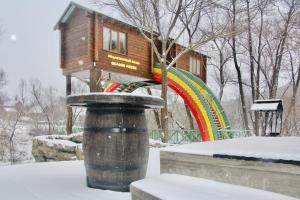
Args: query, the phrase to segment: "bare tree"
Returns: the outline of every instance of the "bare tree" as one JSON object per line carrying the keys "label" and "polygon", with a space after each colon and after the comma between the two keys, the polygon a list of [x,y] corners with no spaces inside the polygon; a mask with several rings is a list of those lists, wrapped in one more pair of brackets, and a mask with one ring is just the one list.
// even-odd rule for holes
{"label": "bare tree", "polygon": [[[89,88],[86,86],[89,86],[89,84],[85,84],[86,82],[81,81],[83,80],[77,81],[79,80],[75,80],[73,81],[72,82],[72,94],[84,93],[88,92]],[[83,113],[84,109],[85,108],[79,107],[73,107],[72,110],[72,124],[75,126],[81,114]]]}
{"label": "bare tree", "polygon": [[[222,100],[224,89],[228,82],[232,79],[231,75],[229,71],[231,69],[226,69],[227,64],[231,61],[232,57],[232,53],[231,53],[229,44],[228,44],[230,40],[230,37],[220,37],[218,38],[214,38],[210,43],[210,48],[212,52],[213,56],[214,55],[209,64],[213,66],[214,68],[214,76],[215,80],[219,87],[219,93],[218,97],[220,101]],[[211,33],[214,33],[216,28],[218,30],[219,27],[223,27],[224,31],[228,26],[229,19],[225,19],[229,17],[224,14],[225,10],[220,8],[218,8],[218,12],[212,13],[208,15],[208,19],[210,24],[209,28]]]}
{"label": "bare tree", "polygon": [[5,71],[4,70],[0,68],[0,105],[3,104],[4,98],[4,96],[6,95],[2,94],[1,89],[7,84],[7,80]]}
{"label": "bare tree", "polygon": [[0,89],[2,89],[2,87],[6,85],[7,81],[6,76],[6,74],[4,70],[0,68]]}
{"label": "bare tree", "polygon": [[[245,97],[245,95],[243,85],[243,80],[242,76],[241,67],[239,64],[237,54],[238,56],[236,40],[237,35],[235,34],[233,34],[231,38],[231,42],[232,52],[233,56],[234,64],[237,74],[238,84],[240,97],[242,109],[242,115],[244,128],[247,130],[249,130],[249,128],[247,112]],[[238,12],[239,12],[237,9],[237,2],[236,0],[232,0],[231,8],[228,9],[229,16],[233,17],[232,18],[231,27],[232,25],[232,32],[236,32],[235,30],[237,27],[238,26],[237,21]]]}
{"label": "bare tree", "polygon": [[[271,0],[259,0],[253,1],[245,0],[246,5],[247,31],[246,43],[245,48],[247,49],[249,56],[248,58],[249,62],[248,64],[250,69],[250,84],[252,100],[252,104],[256,100],[260,98],[260,83],[261,63],[262,53],[265,45],[262,44],[262,35],[264,27],[264,19],[266,10],[270,4]],[[251,117],[254,130],[254,134],[259,135],[260,117],[258,112],[254,112],[254,116],[249,116]]]}
{"label": "bare tree", "polygon": [[[33,104],[37,105],[44,117],[46,118],[48,126],[48,134],[51,134],[54,130],[54,128],[52,122],[50,113],[51,109],[47,104],[44,97],[43,90],[41,83],[39,80],[35,79],[36,80],[31,80],[30,85],[30,91],[32,96]],[[49,92],[52,93],[51,88]],[[51,95],[50,98],[52,98]]]}
{"label": "bare tree", "polygon": [[[161,111],[161,124],[162,128],[163,142],[167,142],[168,138],[168,131],[167,88],[168,83],[167,76],[167,70],[175,64],[177,60],[189,51],[197,49],[204,44],[217,37],[224,34],[224,32],[217,32],[213,35],[207,34],[203,34],[200,29],[206,23],[206,19],[209,13],[209,9],[215,5],[215,1],[201,0],[176,0],[172,1],[146,0],[108,0],[104,1],[94,0],[95,3],[100,6],[109,6],[121,12],[125,18],[131,22],[151,45],[157,59],[161,66],[162,72],[162,92],[161,96],[164,100],[164,107]],[[185,46],[183,46],[177,54],[170,60],[168,60],[171,51],[179,41],[184,41]]]}
{"label": "bare tree", "polygon": [[[161,129],[161,125],[160,121],[159,112],[155,109],[153,109],[153,114],[154,112],[155,119],[158,129]],[[149,95],[153,95],[152,94],[151,88],[147,88],[147,92]]]}
{"label": "bare tree", "polygon": [[283,127],[284,127],[284,133],[285,131],[288,135],[288,131],[295,131],[293,130],[289,130],[288,126],[292,126],[292,129],[298,125],[297,123],[296,116],[297,112],[296,108],[297,96],[299,90],[300,80],[300,49],[299,51],[300,45],[300,37],[298,37],[297,38],[297,33],[300,30],[300,26],[298,26],[297,29],[298,31],[295,31],[296,35],[294,35],[295,37],[288,38],[291,40],[289,41],[287,46],[289,62],[290,63],[287,68],[287,70],[290,76],[291,82],[292,83],[288,86],[291,86],[292,92],[288,105]]}
{"label": "bare tree", "polygon": [[267,48],[266,49],[266,54],[264,55],[265,61],[265,66],[261,68],[262,73],[267,83],[269,90],[269,98],[276,98],[277,94],[279,75],[281,71],[283,58],[287,52],[285,48],[286,46],[286,42],[289,36],[292,26],[295,22],[296,17],[299,13],[300,2],[296,0],[285,0],[274,3],[274,8],[276,8],[278,12],[278,17],[273,21],[273,25],[277,29],[273,29],[273,33],[271,27],[265,34],[265,40]]}
{"label": "bare tree", "polygon": [[15,106],[16,113],[15,114],[11,128],[9,139],[9,144],[10,156],[10,160],[11,164],[14,164],[16,160],[15,153],[15,147],[14,140],[16,132],[16,131],[21,120],[21,118],[24,114],[24,105],[18,102]]}
{"label": "bare tree", "polygon": [[18,134],[21,127],[23,125],[20,123],[22,118],[25,114],[25,101],[20,99],[19,97],[23,96],[24,92],[24,82],[20,81],[19,85],[18,86],[18,94],[15,99],[14,103],[12,104],[10,109],[6,111],[5,112],[4,116],[1,117],[1,128],[0,126],[1,133],[2,153],[2,160],[5,156],[6,158],[5,152],[5,148],[9,149],[8,156],[7,156],[11,164],[13,164],[18,160],[20,159],[19,155],[23,153],[16,149],[15,138],[18,131]]}

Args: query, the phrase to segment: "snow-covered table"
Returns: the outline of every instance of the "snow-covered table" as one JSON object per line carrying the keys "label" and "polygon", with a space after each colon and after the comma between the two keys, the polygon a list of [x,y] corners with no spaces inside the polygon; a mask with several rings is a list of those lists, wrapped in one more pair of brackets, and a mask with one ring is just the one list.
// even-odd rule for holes
{"label": "snow-covered table", "polygon": [[275,192],[289,195],[300,198],[300,137],[251,137],[247,138],[242,138],[227,140],[223,140],[211,142],[187,144],[175,147],[168,147],[162,150],[160,155],[161,167],[161,173],[172,173],[204,178],[233,184],[246,186]]}

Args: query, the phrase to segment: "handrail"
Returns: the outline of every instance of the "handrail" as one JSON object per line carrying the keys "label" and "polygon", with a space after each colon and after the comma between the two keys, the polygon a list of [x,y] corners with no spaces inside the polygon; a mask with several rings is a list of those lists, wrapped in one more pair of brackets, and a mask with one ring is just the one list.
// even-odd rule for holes
{"label": "handrail", "polygon": [[[172,144],[185,144],[195,142],[202,142],[202,140],[198,130],[178,129],[172,129],[170,130],[169,131],[169,138],[168,142]],[[223,130],[218,130],[219,134],[217,139],[220,140],[234,138],[247,137],[251,136],[251,132],[250,130],[230,129],[225,129]],[[162,134],[161,136],[162,130],[160,129],[150,129],[148,130],[149,136],[149,138],[156,140],[161,140],[162,136]]]}

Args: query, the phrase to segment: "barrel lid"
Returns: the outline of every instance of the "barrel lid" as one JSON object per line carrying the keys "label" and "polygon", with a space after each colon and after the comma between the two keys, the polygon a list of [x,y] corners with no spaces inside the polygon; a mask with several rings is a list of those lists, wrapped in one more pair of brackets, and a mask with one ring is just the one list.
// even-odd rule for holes
{"label": "barrel lid", "polygon": [[101,93],[84,93],[72,95],[67,96],[67,105],[72,106],[95,107],[101,106],[102,107],[106,105],[109,106],[117,105],[122,107],[122,105],[127,106],[131,106],[145,108],[162,108],[164,103],[164,102],[162,98],[148,95],[140,95],[128,93],[109,93],[103,92]]}

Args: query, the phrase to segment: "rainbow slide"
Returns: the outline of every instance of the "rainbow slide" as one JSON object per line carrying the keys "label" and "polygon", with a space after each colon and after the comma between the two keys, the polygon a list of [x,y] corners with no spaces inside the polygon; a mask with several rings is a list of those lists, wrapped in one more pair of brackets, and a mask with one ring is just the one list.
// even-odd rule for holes
{"label": "rainbow slide", "polygon": [[[201,135],[202,141],[212,141],[220,138],[220,131],[224,132],[224,130],[230,129],[229,121],[220,102],[213,93],[201,79],[191,73],[181,69],[173,68],[173,67],[168,70],[167,78],[168,76],[168,86],[181,96],[189,107],[196,121]],[[105,92],[131,92],[140,87],[146,86],[143,82],[138,82],[126,84],[116,83],[112,82],[106,87]],[[153,79],[161,84],[162,79],[161,76],[161,70],[159,65],[156,65],[153,69]]]}

